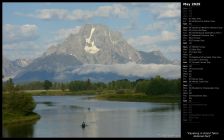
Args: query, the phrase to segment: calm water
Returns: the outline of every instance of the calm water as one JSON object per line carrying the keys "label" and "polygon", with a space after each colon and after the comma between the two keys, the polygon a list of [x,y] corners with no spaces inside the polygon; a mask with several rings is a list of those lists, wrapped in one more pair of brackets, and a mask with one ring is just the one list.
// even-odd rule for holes
{"label": "calm water", "polygon": [[[181,124],[180,115],[180,107],[176,104],[145,103],[139,102],[129,102],[107,101],[100,101],[91,99],[86,96],[35,96],[34,98],[37,104],[35,112],[41,115],[41,119],[34,123],[15,125],[13,126],[3,127],[3,136],[8,137],[180,137]],[[84,121],[89,125],[83,129],[80,125]],[[89,106],[91,110],[87,110]]]}

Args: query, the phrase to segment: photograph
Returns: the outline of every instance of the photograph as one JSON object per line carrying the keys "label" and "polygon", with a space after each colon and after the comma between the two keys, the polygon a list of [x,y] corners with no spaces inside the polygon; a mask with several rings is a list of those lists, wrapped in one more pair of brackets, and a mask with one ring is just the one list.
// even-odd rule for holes
{"label": "photograph", "polygon": [[18,137],[23,138],[70,138],[75,137],[96,138],[100,137],[109,138],[139,138],[181,138],[181,12],[181,2],[2,2],[2,135],[6,138]]}

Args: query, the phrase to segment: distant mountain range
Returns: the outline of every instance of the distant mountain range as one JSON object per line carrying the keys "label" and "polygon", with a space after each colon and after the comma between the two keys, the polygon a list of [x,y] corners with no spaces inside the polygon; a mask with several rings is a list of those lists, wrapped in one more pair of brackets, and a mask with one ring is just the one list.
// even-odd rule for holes
{"label": "distant mountain range", "polygon": [[[134,48],[125,40],[120,32],[113,31],[108,27],[104,25],[96,24],[88,24],[81,27],[79,32],[76,34],[72,34],[68,37],[62,42],[55,46],[51,46],[43,55],[31,61],[24,59],[20,59],[12,61],[4,57],[3,60],[3,75],[6,77],[14,77],[15,82],[23,82],[37,80],[47,80],[45,79],[56,81],[84,80],[89,78],[98,81],[106,81],[115,80],[121,78],[125,78],[132,79],[141,78],[141,76],[130,74],[129,76],[125,76],[121,74],[123,72],[113,71],[102,72],[102,68],[107,70],[107,67],[117,67],[117,64],[135,64],[141,66],[141,65],[158,64],[168,65],[173,64],[173,62],[164,57],[160,51],[147,52],[139,51]],[[88,65],[92,66],[88,68],[88,73],[83,74],[77,73],[77,70],[81,71],[86,70]],[[97,68],[101,68],[101,71],[97,72]]]}
{"label": "distant mountain range", "polygon": [[26,59],[18,59],[11,61],[13,60],[10,60],[7,58],[3,56],[3,60],[2,58],[3,64],[3,75],[7,80],[7,77],[14,77],[18,72],[31,63],[32,60]]}

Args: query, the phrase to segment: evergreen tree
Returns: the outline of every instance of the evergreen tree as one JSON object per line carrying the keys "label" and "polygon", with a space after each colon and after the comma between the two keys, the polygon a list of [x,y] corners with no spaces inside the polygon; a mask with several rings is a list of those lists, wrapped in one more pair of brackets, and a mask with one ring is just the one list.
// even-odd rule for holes
{"label": "evergreen tree", "polygon": [[44,82],[44,86],[43,84],[45,90],[51,89],[49,88],[52,87],[52,82],[48,81],[50,80],[45,80]]}
{"label": "evergreen tree", "polygon": [[61,90],[64,91],[65,91],[65,84],[63,83],[61,83]]}
{"label": "evergreen tree", "polygon": [[5,87],[7,92],[8,91],[9,93],[13,93],[15,90],[14,83],[12,79],[11,78],[7,81],[6,82]]}

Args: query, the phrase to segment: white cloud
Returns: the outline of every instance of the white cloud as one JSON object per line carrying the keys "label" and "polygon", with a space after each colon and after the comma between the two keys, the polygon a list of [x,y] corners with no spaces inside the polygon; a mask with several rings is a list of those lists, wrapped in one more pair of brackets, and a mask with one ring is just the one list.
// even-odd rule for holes
{"label": "white cloud", "polygon": [[88,65],[84,65],[74,70],[73,69],[73,73],[81,75],[90,73],[94,72],[99,73],[106,73],[110,72],[118,74],[124,76],[136,76],[146,78],[155,77],[153,76],[159,75],[166,78],[180,78],[181,73],[180,69],[180,65],[164,64],[140,64],[132,63],[128,63],[126,64],[122,64],[104,65],[97,64],[93,65],[89,64]]}
{"label": "white cloud", "polygon": [[52,38],[44,42],[45,46],[47,46],[47,48],[54,46],[63,42],[69,35],[73,34],[77,34],[79,31],[81,27],[82,26],[76,26],[72,28],[62,28],[56,31],[57,32],[52,32]]}
{"label": "white cloud", "polygon": [[181,55],[181,48],[179,44],[179,46],[175,46],[171,45],[172,46],[161,46],[157,47],[162,51],[162,53],[167,55],[165,56],[171,60],[180,61],[181,57],[180,59]]}
{"label": "white cloud", "polygon": [[132,21],[130,21],[128,25],[122,26],[117,26],[114,28],[115,30],[120,32],[124,35],[130,36],[134,33],[131,32],[135,32],[137,29],[139,31],[140,30],[139,27],[138,27],[136,22]]}
{"label": "white cloud", "polygon": [[80,28],[80,26],[77,26],[73,28],[65,28],[59,29],[56,33],[57,38],[61,39],[65,39],[66,38],[71,34],[77,34],[79,32]]}
{"label": "white cloud", "polygon": [[120,4],[115,4],[112,6],[112,10],[111,13],[116,16],[122,18],[127,17],[128,12],[129,12],[128,8],[127,8],[124,6]]}
{"label": "white cloud", "polygon": [[75,10],[71,12],[71,13],[70,15],[70,11],[64,19],[71,20],[78,20],[89,19],[93,17],[94,15],[94,13],[88,10],[81,10],[77,9],[79,10]]}
{"label": "white cloud", "polygon": [[165,30],[163,31],[158,35],[152,36],[148,35],[140,36],[136,38],[132,38],[128,39],[128,43],[132,45],[133,46],[137,46],[150,45],[155,44],[159,42],[165,41],[169,41],[177,39],[177,35],[173,32],[170,32]]}
{"label": "white cloud", "polygon": [[179,46],[167,46],[165,50],[164,48],[164,52],[169,53],[176,53],[181,54],[181,47]]}
{"label": "white cloud", "polygon": [[180,3],[165,3],[161,4],[155,3],[156,4],[151,4],[149,10],[151,12],[155,14],[158,19],[165,18],[174,18],[179,17],[179,19],[181,14],[180,10],[181,12],[180,7]]}
{"label": "white cloud", "polygon": [[155,22],[148,24],[144,29],[148,31],[157,31],[168,30],[172,30],[178,32],[176,33],[180,33],[180,32],[179,28],[181,23],[180,24],[180,19],[165,20],[161,20],[161,19],[159,20],[155,20]]}
{"label": "white cloud", "polygon": [[[64,18],[68,13],[68,11],[63,9],[44,9],[40,10],[37,10],[36,13],[37,18],[44,19],[49,19],[53,18],[64,19]],[[34,17],[36,16],[34,15],[33,15]]]}
{"label": "white cloud", "polygon": [[93,10],[84,10],[78,9],[74,10],[58,9],[42,9],[35,11],[35,13],[28,14],[20,13],[17,12],[16,15],[23,16],[31,17],[46,20],[56,19],[63,20],[82,20],[89,19],[95,17],[113,17],[111,16],[122,18],[126,18],[129,12],[128,13],[128,8],[124,6],[121,4],[114,4],[110,6],[99,6],[97,9]]}
{"label": "white cloud", "polygon": [[42,45],[32,42],[16,42],[18,43],[3,44],[3,52],[4,56],[8,56],[6,57],[13,60],[15,59],[22,58],[30,58],[32,59],[37,57],[41,55],[46,49],[45,47],[44,49],[44,45]]}
{"label": "white cloud", "polygon": [[145,27],[145,30],[149,31],[160,30],[164,29],[164,24],[166,24],[161,22],[158,22],[150,24]]}
{"label": "white cloud", "polygon": [[182,3],[166,2],[168,3],[162,2],[164,3],[158,3],[155,2],[151,3],[131,3],[133,9],[137,9],[139,12],[142,11],[148,11],[153,14],[154,14],[154,15],[157,19],[172,18],[180,18],[181,4]]}
{"label": "white cloud", "polygon": [[173,32],[166,31],[162,31],[161,36],[160,36],[162,41],[164,41],[175,40],[176,38],[176,34]]}
{"label": "white cloud", "polygon": [[180,48],[180,38],[179,34],[181,33],[173,32],[172,32],[164,30],[165,31],[161,31],[160,34],[152,36],[148,35],[145,35],[134,38],[130,38],[127,40],[130,45],[131,45],[138,50],[149,52],[152,51],[161,51],[164,55],[166,57],[169,59],[175,59],[179,60],[180,58],[181,51]]}
{"label": "white cloud", "polygon": [[[7,43],[3,44],[3,51],[4,55],[9,56],[7,57],[12,59],[23,58],[35,58],[43,54],[44,51],[48,49],[47,48],[53,45],[55,45],[62,42],[63,40],[71,34],[75,34],[79,32],[80,26],[77,26],[73,28],[63,28],[53,33],[55,35],[50,39],[46,40],[42,42],[38,42],[28,41],[28,37],[27,40],[25,42],[22,40],[16,40],[12,41],[12,38],[10,42],[11,43]],[[20,34],[24,36],[23,37],[27,34],[30,34],[35,31],[31,26],[25,25],[27,26],[21,26],[19,29]],[[7,26],[7,31],[13,31],[15,30],[15,26]],[[19,35],[17,31],[16,33]]]}
{"label": "white cloud", "polygon": [[96,13],[97,15],[102,17],[106,17],[110,16],[111,13],[113,9],[112,6],[100,6],[99,8],[98,6]]}
{"label": "white cloud", "polygon": [[37,39],[38,35],[37,34],[37,29],[38,29],[37,25],[32,24],[18,25],[6,24],[4,25],[3,26],[3,42],[6,43],[12,43],[25,41],[29,41]]}

